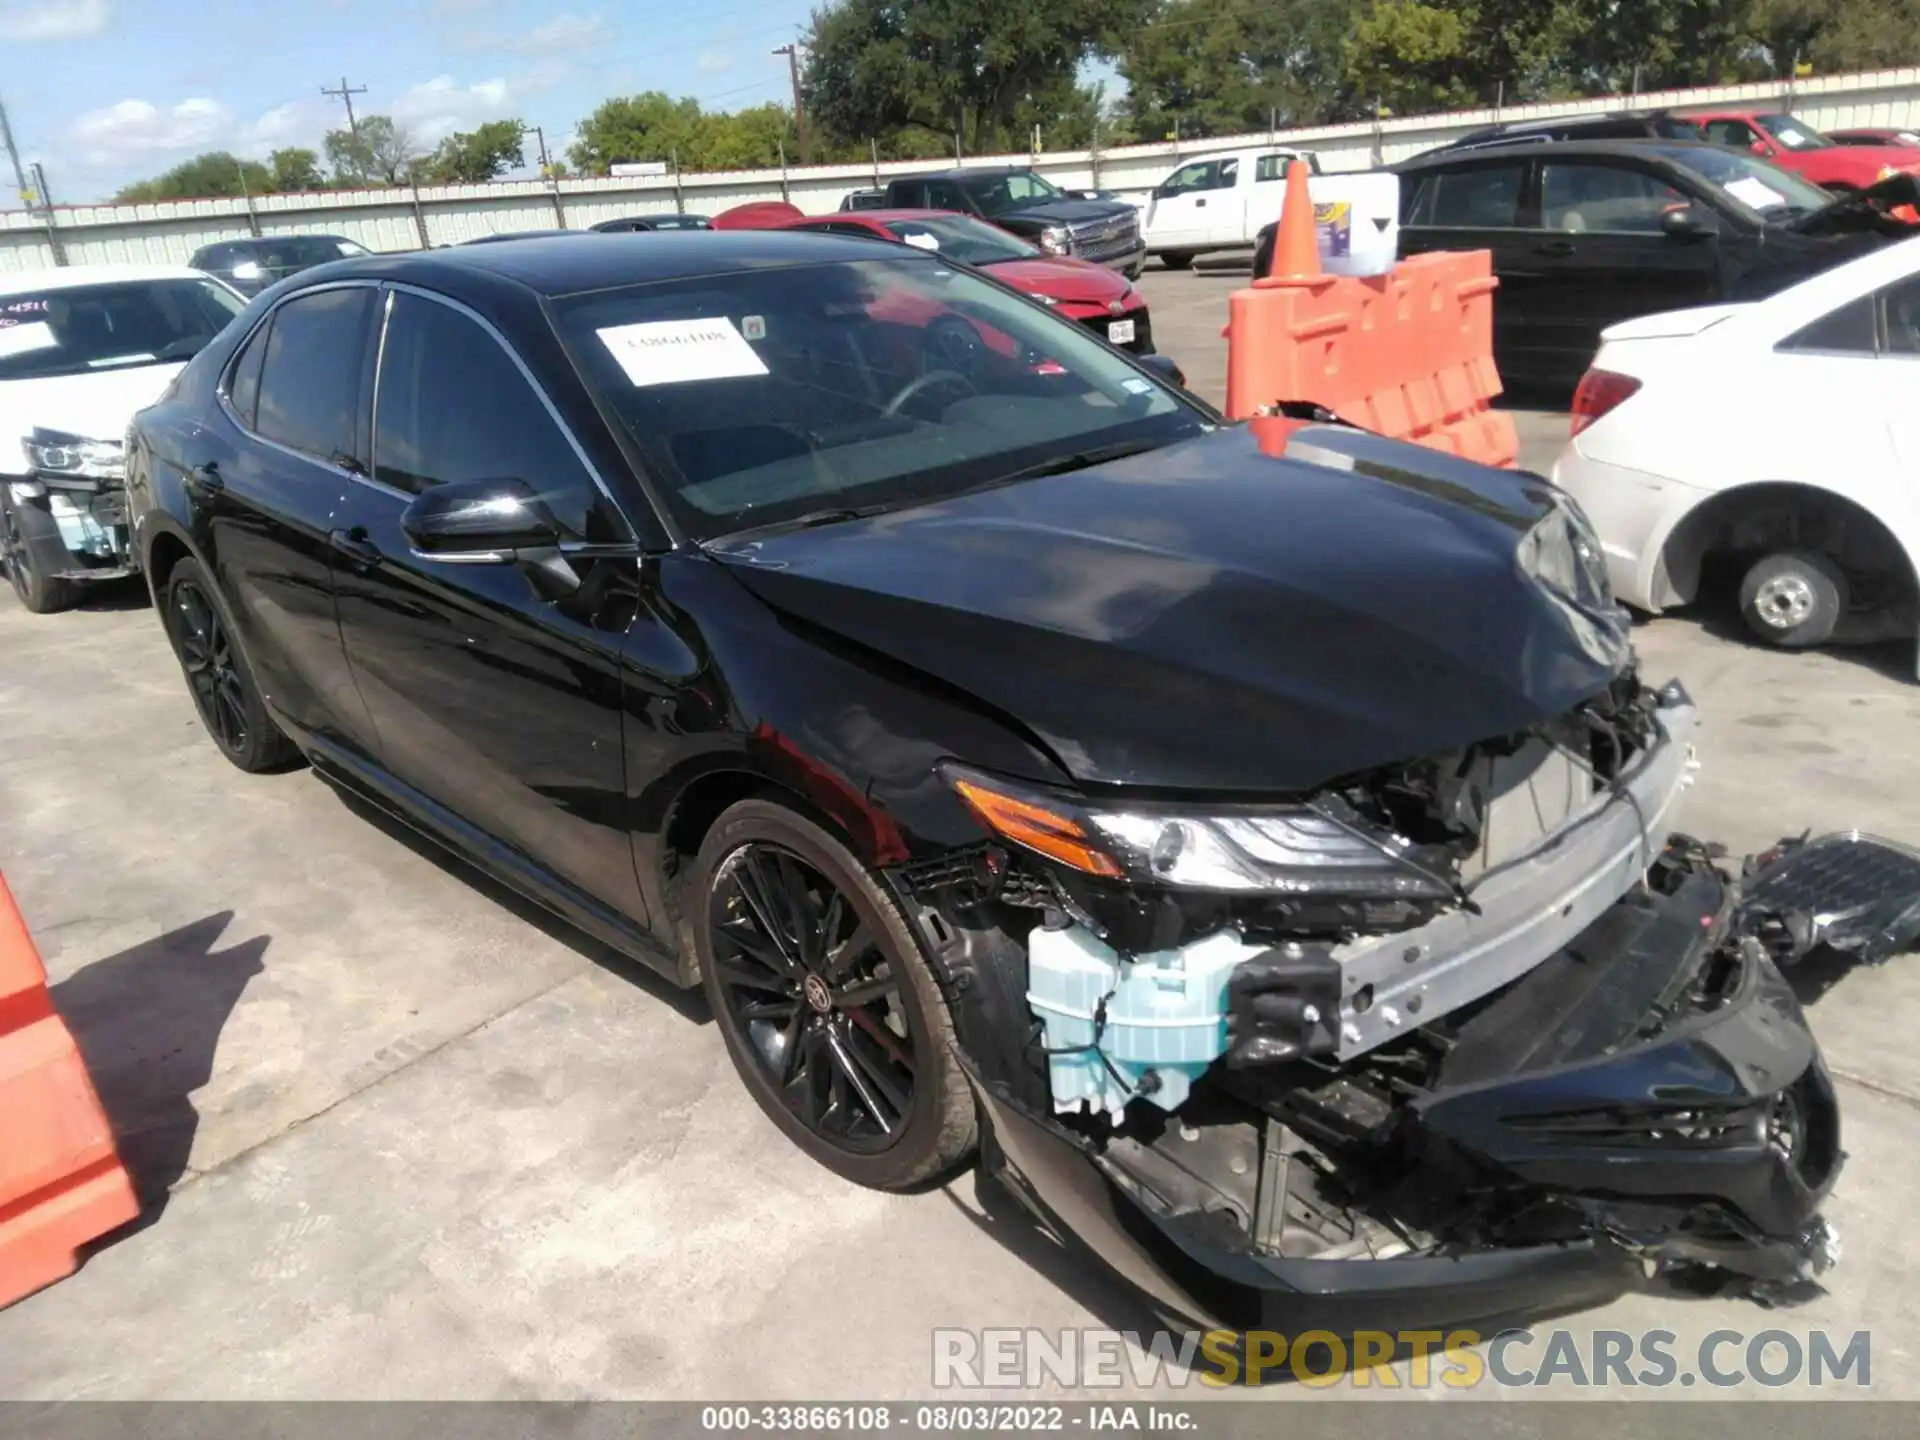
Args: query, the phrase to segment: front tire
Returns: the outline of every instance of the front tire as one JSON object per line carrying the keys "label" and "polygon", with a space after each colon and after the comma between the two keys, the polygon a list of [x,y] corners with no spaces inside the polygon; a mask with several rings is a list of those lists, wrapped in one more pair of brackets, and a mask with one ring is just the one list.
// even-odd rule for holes
{"label": "front tire", "polygon": [[1831,637],[1846,612],[1851,598],[1846,573],[1830,558],[1816,552],[1783,552],[1765,556],[1748,570],[1739,590],[1741,613],[1750,630],[1764,641],[1782,648],[1805,648],[1822,644]]}
{"label": "front tire", "polygon": [[170,570],[161,600],[162,618],[204,727],[228,760],[244,772],[258,773],[281,769],[298,757],[296,749],[269,716],[255,679],[235,639],[233,626],[209,576],[198,562],[183,558]]}
{"label": "front tire", "polygon": [[1191,267],[1195,258],[1195,253],[1187,251],[1169,251],[1161,253],[1159,257],[1164,267],[1169,270],[1184,270]]}
{"label": "front tire", "polygon": [[951,1015],[916,940],[896,905],[859,860],[829,833],[780,802],[749,798],[724,811],[706,836],[684,886],[706,993],[732,1062],[758,1105],[805,1153],[846,1179],[881,1191],[913,1188],[953,1170],[972,1153],[978,1132],[974,1100],[957,1061]]}
{"label": "front tire", "polygon": [[44,615],[69,610],[80,602],[83,587],[73,580],[43,574],[32,564],[29,539],[51,532],[58,541],[58,529],[52,518],[35,507],[16,503],[8,493],[0,489],[0,555],[17,598],[29,612]]}

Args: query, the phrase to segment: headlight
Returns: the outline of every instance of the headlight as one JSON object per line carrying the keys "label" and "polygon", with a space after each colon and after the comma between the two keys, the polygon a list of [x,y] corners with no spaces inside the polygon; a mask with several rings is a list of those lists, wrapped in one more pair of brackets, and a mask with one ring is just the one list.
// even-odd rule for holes
{"label": "headlight", "polygon": [[1570,495],[1555,494],[1553,508],[1522,539],[1517,549],[1517,561],[1522,572],[1557,596],[1588,612],[1610,610],[1613,604],[1603,551],[1590,522]]}
{"label": "headlight", "polygon": [[1393,899],[1448,898],[1455,894],[1452,881],[1421,866],[1408,840],[1370,825],[1335,800],[1294,806],[1198,808],[1096,801],[1023,785],[948,763],[941,774],[989,831],[1012,843],[1091,876],[1182,890]]}
{"label": "headlight", "polygon": [[1072,238],[1070,229],[1064,226],[1045,226],[1039,237],[1039,245],[1045,253],[1058,256],[1066,256],[1072,254]]}
{"label": "headlight", "polygon": [[259,278],[263,273],[263,267],[256,261],[243,261],[234,265],[231,271],[232,276],[236,279],[249,281]]}
{"label": "headlight", "polygon": [[54,430],[35,428],[22,444],[29,470],[50,475],[103,479],[120,479],[124,477],[124,451],[120,442],[92,439]]}

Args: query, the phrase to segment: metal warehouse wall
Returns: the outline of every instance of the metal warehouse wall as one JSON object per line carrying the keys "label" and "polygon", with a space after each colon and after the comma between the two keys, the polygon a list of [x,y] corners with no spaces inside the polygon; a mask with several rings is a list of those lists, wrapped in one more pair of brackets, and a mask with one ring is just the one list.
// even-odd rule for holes
{"label": "metal warehouse wall", "polygon": [[[635,179],[495,182],[487,185],[351,191],[176,203],[58,207],[51,218],[68,264],[132,261],[183,263],[204,243],[254,234],[321,232],[348,236],[377,251],[411,250],[509,230],[587,226],[619,215],[686,210],[711,214],[744,202],[785,198],[811,214],[833,211],[848,190],[929,168],[928,160]],[[1405,159],[1476,127],[1502,121],[1635,108],[1695,108],[1754,105],[1789,109],[1816,127],[1920,126],[1920,67],[1878,72],[1476,111],[1089,152],[1048,153],[1033,158],[1037,168],[1065,188],[1098,186],[1142,197],[1184,157],[1278,140],[1316,150],[1329,170],[1350,171]],[[0,272],[36,269],[56,263],[45,217],[18,211],[0,212]],[[1027,163],[1029,156],[972,157],[968,164]]]}

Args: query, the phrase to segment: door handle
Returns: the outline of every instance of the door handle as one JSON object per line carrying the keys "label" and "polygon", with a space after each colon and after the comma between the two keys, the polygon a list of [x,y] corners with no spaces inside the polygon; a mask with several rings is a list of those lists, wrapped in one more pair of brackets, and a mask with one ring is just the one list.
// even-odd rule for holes
{"label": "door handle", "polygon": [[1575,249],[1573,242],[1566,240],[1550,240],[1542,243],[1536,247],[1536,253],[1548,256],[1564,257],[1573,254]]}
{"label": "door handle", "polygon": [[199,465],[194,466],[186,472],[186,480],[188,487],[212,494],[217,494],[225,490],[225,482],[221,475],[217,461],[210,460]]}
{"label": "door handle", "polygon": [[330,532],[328,538],[330,547],[362,568],[369,568],[379,565],[385,557],[378,547],[372,542],[364,528],[356,526],[351,529],[336,529]]}
{"label": "door handle", "polygon": [[1207,202],[1204,197],[1196,198],[1196,208],[1204,208]]}

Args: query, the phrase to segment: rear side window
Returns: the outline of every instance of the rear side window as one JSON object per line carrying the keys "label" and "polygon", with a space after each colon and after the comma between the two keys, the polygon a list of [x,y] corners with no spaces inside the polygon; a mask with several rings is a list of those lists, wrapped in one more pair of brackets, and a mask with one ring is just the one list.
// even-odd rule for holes
{"label": "rear side window", "polygon": [[605,503],[590,475],[534,389],[500,343],[467,316],[443,304],[406,293],[396,293],[382,355],[375,432],[375,479],[413,494],[442,483],[509,478],[525,481],[548,507],[568,538],[609,541],[625,538],[623,527],[605,512]]}
{"label": "rear side window", "polygon": [[1540,205],[1543,228],[1570,232],[1659,233],[1665,212],[1689,204],[1688,196],[1648,173],[1620,166],[1545,161],[1542,168]]}
{"label": "rear side window", "polygon": [[276,309],[259,380],[256,429],[264,438],[336,464],[350,464],[354,459],[367,330],[375,294],[371,288],[357,287],[318,291],[293,298]]}
{"label": "rear side window", "polygon": [[1285,180],[1291,161],[1297,158],[1304,160],[1309,164],[1310,173],[1316,174],[1320,172],[1314,157],[1309,154],[1292,155],[1283,153],[1258,156],[1256,164],[1256,183],[1266,183]]}
{"label": "rear side window", "polygon": [[1524,162],[1505,165],[1478,166],[1429,174],[1420,178],[1406,222],[1412,225],[1451,228],[1510,228],[1516,226],[1525,170]]}
{"label": "rear side window", "polygon": [[270,320],[261,325],[249,339],[233,367],[229,384],[229,401],[244,424],[253,429],[256,423],[256,412],[260,378],[272,324]]}
{"label": "rear side window", "polygon": [[1783,351],[1803,351],[1873,356],[1876,351],[1876,334],[1874,297],[1866,296],[1851,302],[1811,323],[1780,343],[1777,348]]}

